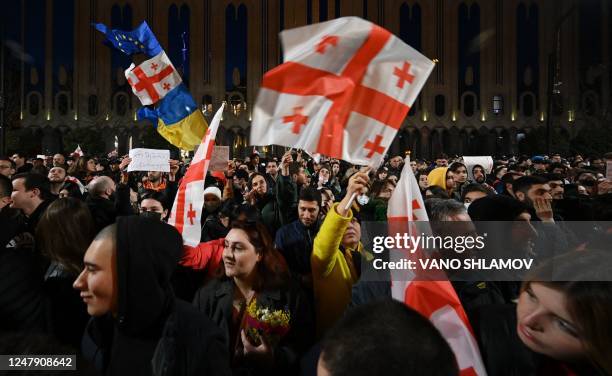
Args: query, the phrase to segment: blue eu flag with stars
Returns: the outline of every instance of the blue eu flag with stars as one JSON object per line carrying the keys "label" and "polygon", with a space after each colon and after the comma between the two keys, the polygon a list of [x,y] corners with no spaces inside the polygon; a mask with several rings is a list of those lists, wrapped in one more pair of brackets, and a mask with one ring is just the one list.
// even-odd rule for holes
{"label": "blue eu flag with stars", "polygon": [[115,48],[128,55],[143,53],[148,56],[151,57],[158,55],[162,50],[160,45],[147,23],[143,21],[137,28],[131,31],[125,31],[113,29],[109,29],[106,25],[99,23],[94,24],[97,30],[105,34],[108,43],[109,43]]}

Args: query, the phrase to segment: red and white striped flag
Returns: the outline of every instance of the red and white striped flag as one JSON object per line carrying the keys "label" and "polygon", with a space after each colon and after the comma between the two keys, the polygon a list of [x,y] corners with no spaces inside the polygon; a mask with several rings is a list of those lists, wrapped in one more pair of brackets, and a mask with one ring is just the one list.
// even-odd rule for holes
{"label": "red and white striped flag", "polygon": [[[430,320],[450,345],[456,357],[461,376],[487,375],[476,340],[466,314],[458,297],[451,283],[443,276],[437,280],[418,280],[413,272],[393,271],[392,276],[392,297],[417,311]],[[389,201],[387,214],[390,232],[396,231],[408,233],[411,237],[417,235],[415,221],[419,221],[419,234],[423,233],[423,226],[428,219],[418,184],[410,166],[409,157],[405,164],[398,184]],[[422,250],[418,250],[411,256],[426,257]],[[403,256],[398,252],[393,250],[390,257],[398,257]]]}
{"label": "red and white striped flag", "polygon": [[264,75],[253,114],[250,140],[253,145],[266,145],[275,144],[303,149],[312,155],[318,153],[362,165],[379,165],[409,110],[434,67],[433,62],[383,28],[357,17],[346,17],[285,31],[281,33],[285,62]]}
{"label": "red and white striped flag", "polygon": [[84,153],[80,147],[80,145],[77,145],[77,147],[73,153],[71,154],[76,154],[80,156],[80,157],[84,156]]}
{"label": "red and white striped flag", "polygon": [[184,244],[190,246],[195,247],[200,243],[201,235],[201,218],[204,201],[204,189],[205,179],[215,142],[216,135],[221,119],[224,108],[223,104],[215,115],[186,173],[181,182],[174,202],[168,223],[176,227],[178,231],[182,234]]}

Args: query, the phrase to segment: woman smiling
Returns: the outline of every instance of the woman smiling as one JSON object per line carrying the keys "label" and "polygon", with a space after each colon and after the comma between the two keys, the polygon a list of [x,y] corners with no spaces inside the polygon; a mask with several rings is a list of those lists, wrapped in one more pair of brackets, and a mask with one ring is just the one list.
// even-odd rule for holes
{"label": "woman smiling", "polygon": [[[222,260],[223,275],[198,291],[193,303],[225,332],[226,344],[230,350],[232,366],[235,372],[244,371],[248,374],[294,374],[300,354],[306,350],[311,341],[313,330],[312,315],[308,301],[297,283],[289,278],[287,267],[283,258],[272,246],[271,239],[262,223],[238,221],[232,223],[231,229],[225,238]],[[268,317],[281,317],[286,320],[281,325],[269,319],[258,320],[254,312],[262,312]]]}

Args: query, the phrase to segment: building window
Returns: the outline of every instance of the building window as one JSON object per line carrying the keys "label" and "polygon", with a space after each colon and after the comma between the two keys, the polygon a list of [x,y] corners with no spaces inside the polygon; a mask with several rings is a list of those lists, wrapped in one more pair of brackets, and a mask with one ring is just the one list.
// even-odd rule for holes
{"label": "building window", "polygon": [[473,93],[468,93],[463,96],[462,104],[463,112],[466,117],[472,117],[476,111],[477,110],[476,97]]}
{"label": "building window", "polygon": [[68,96],[65,94],[57,94],[56,104],[58,111],[62,116],[67,114],[69,109]]}
{"label": "building window", "polygon": [[493,96],[492,110],[495,115],[498,115],[503,113],[503,97],[500,95],[497,95]]}
{"label": "building window", "polygon": [[436,116],[440,117],[444,116],[445,112],[445,97],[442,95],[436,95],[435,98],[434,102],[434,107]]}
{"label": "building window", "polygon": [[89,116],[97,116],[98,114],[98,99],[96,95],[90,95],[88,99],[88,112]]}
{"label": "building window", "polygon": [[30,114],[35,116],[39,114],[40,108],[40,98],[38,93],[33,93],[29,96],[28,105]]}

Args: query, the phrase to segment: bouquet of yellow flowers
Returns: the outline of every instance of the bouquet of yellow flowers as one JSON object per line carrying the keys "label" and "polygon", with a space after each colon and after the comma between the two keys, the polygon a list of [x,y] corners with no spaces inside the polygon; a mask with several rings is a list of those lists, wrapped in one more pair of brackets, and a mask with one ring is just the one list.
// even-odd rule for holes
{"label": "bouquet of yellow flowers", "polygon": [[273,347],[279,343],[281,339],[289,330],[290,314],[288,310],[272,310],[266,307],[258,307],[256,299],[252,299],[247,308],[245,322],[245,331],[249,339],[254,346],[259,346],[262,342],[263,337],[266,343]]}

